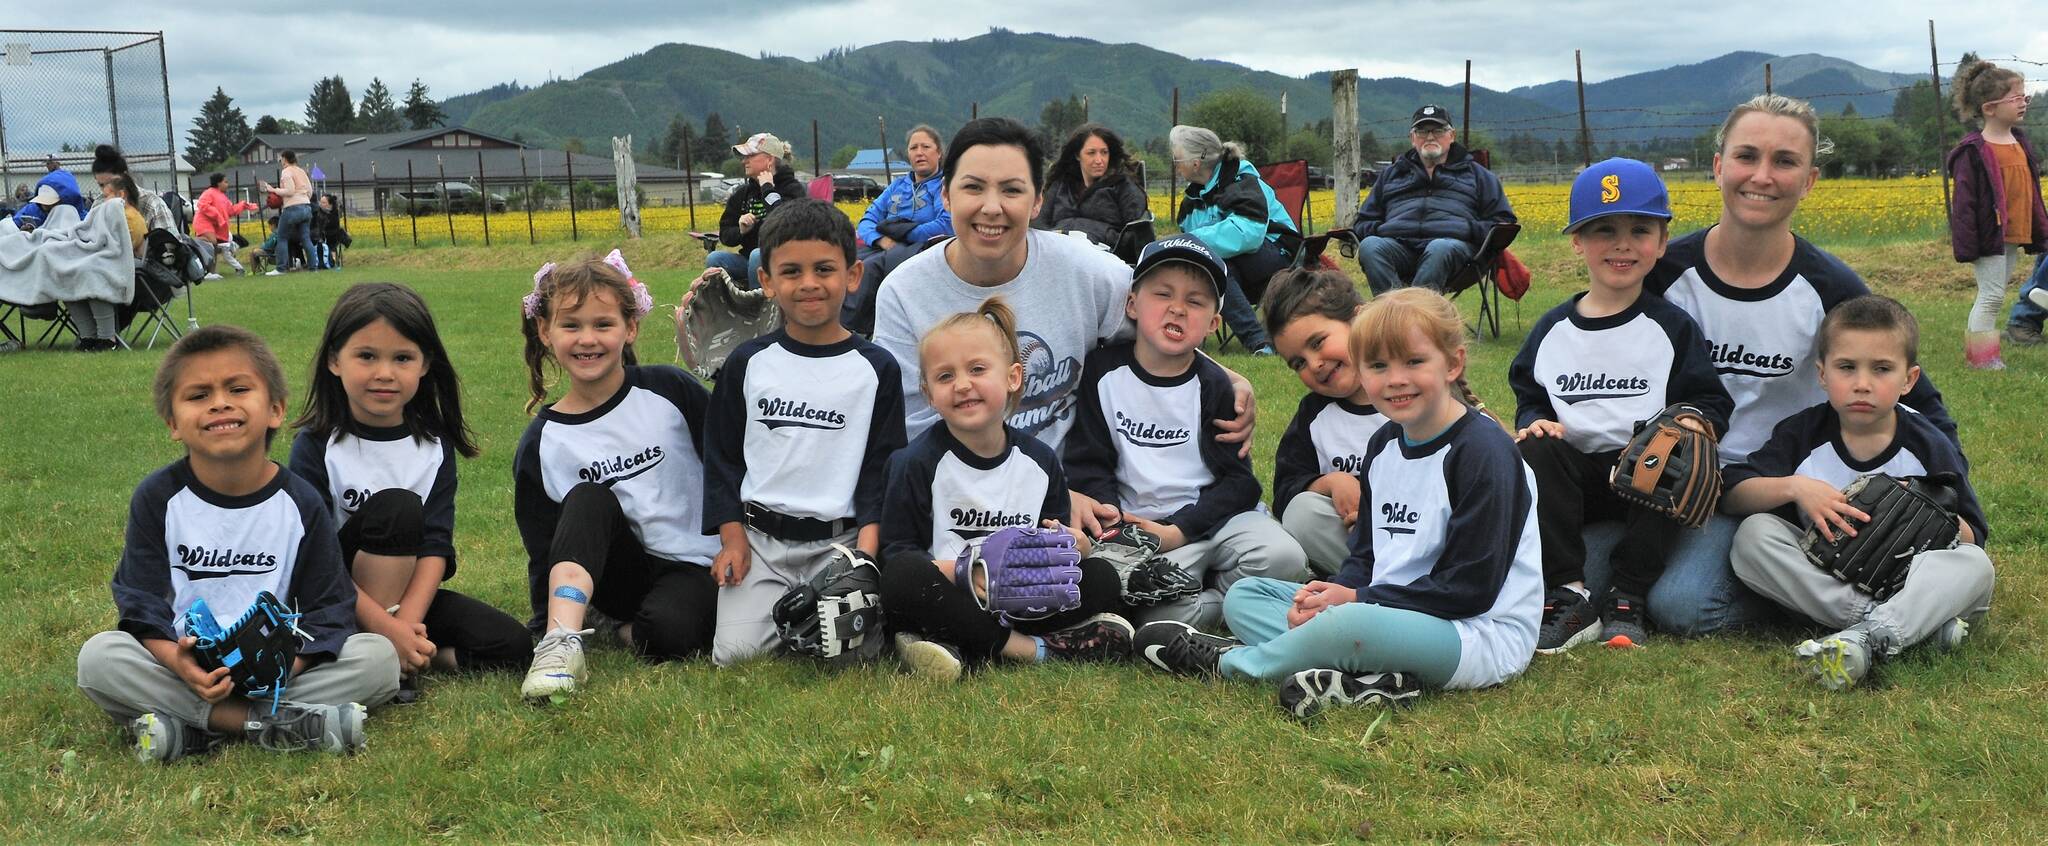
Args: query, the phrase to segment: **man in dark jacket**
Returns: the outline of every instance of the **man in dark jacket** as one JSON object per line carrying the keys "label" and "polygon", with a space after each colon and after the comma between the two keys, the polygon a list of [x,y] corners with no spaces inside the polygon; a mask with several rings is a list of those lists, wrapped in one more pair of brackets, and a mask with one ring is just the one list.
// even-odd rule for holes
{"label": "man in dark jacket", "polygon": [[785,200],[806,198],[806,190],[786,161],[791,149],[789,144],[769,133],[758,133],[733,148],[740,157],[746,181],[732,191],[720,221],[720,240],[724,245],[738,247],[737,253],[714,251],[707,256],[707,266],[721,268],[746,290],[759,287],[758,235],[760,222],[779,203]]}
{"label": "man in dark jacket", "polygon": [[1450,277],[1471,258],[1493,224],[1517,221],[1497,177],[1473,160],[1457,140],[1446,109],[1427,104],[1413,114],[1410,137],[1413,149],[1404,153],[1381,173],[1351,228],[1359,240],[1359,260],[1374,294],[1411,285],[1443,290]]}

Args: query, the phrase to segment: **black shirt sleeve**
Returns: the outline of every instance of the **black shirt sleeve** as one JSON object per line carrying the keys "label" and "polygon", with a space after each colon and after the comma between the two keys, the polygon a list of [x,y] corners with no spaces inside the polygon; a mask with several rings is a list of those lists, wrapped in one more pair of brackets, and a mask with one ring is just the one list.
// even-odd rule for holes
{"label": "black shirt sleeve", "polygon": [[170,565],[165,552],[165,511],[170,496],[177,488],[168,467],[149,475],[132,495],[123,550],[110,585],[118,617],[117,628],[140,639],[176,640],[171,604],[173,593],[170,583]]}
{"label": "black shirt sleeve", "polygon": [[1235,393],[1221,367],[1205,357],[1197,357],[1194,365],[1198,370],[1203,408],[1200,449],[1204,461],[1215,477],[1202,491],[1196,501],[1180,509],[1163,522],[1179,527],[1188,541],[1206,538],[1232,517],[1256,507],[1260,494],[1260,486],[1248,459],[1239,456],[1235,445],[1221,443],[1214,438],[1219,432],[1213,421],[1235,417]]}
{"label": "black shirt sleeve", "polygon": [[1085,361],[1081,382],[1074,392],[1076,420],[1065,441],[1063,463],[1071,489],[1106,504],[1119,505],[1115,472],[1118,466],[1118,459],[1108,424],[1104,416],[1098,386],[1105,373],[1117,365],[1112,348],[1099,348],[1089,353]]}
{"label": "black shirt sleeve", "polygon": [[330,481],[327,476],[324,455],[329,436],[302,429],[297,432],[292,441],[287,467],[292,474],[307,482],[320,496],[331,510],[333,506]]}
{"label": "black shirt sleeve", "polygon": [[1019,444],[1027,456],[1037,462],[1048,478],[1047,490],[1039,514],[1041,520],[1052,520],[1063,525],[1071,524],[1071,502],[1063,468],[1052,448],[1028,435],[1013,429],[1010,434],[1013,442]]}
{"label": "black shirt sleeve", "polygon": [[1534,362],[1543,341],[1552,327],[1565,318],[1573,302],[1569,300],[1548,312],[1533,325],[1524,343],[1511,363],[1507,382],[1517,398],[1516,429],[1524,429],[1537,420],[1556,420],[1557,416],[1548,391],[1534,377]]}
{"label": "black shirt sleeve", "polygon": [[704,534],[716,534],[723,524],[743,521],[744,513],[739,497],[746,471],[744,440],[747,417],[745,405],[745,381],[749,359],[761,344],[749,342],[734,351],[719,371],[708,404],[703,434],[704,494]]}
{"label": "black shirt sleeve", "polygon": [[1710,344],[1697,324],[1681,310],[1659,300],[1644,304],[1670,338],[1674,354],[1671,371],[1667,379],[1666,404],[1685,403],[1698,408],[1711,424],[1717,437],[1725,436],[1733,408],[1733,401],[1720,379],[1712,361]]}
{"label": "black shirt sleeve", "polygon": [[544,614],[546,577],[553,563],[547,560],[561,515],[561,504],[547,496],[540,464],[539,443],[545,420],[536,419],[527,428],[514,454],[514,517],[528,560],[530,599],[537,619]]}
{"label": "black shirt sleeve", "polygon": [[420,554],[443,556],[447,562],[442,578],[444,582],[455,574],[457,567],[453,538],[456,509],[456,497],[458,481],[457,454],[451,442],[444,438],[440,440],[441,462],[434,481],[424,502],[424,529]]}
{"label": "black shirt sleeve", "polygon": [[[1744,462],[1730,465],[1721,469],[1724,493],[1744,481],[1757,478],[1779,478],[1794,475],[1799,465],[1814,448],[1831,440],[1834,417],[1831,407],[1824,402],[1787,417],[1774,426],[1771,434],[1763,444],[1751,453]],[[1723,512],[1742,517],[1725,507],[1728,501],[1723,499]]]}
{"label": "black shirt sleeve", "polygon": [[889,561],[902,554],[929,558],[932,553],[927,549],[932,529],[931,477],[932,467],[924,459],[927,449],[902,449],[889,458],[887,476],[888,482],[881,524],[882,560]]}
{"label": "black shirt sleeve", "polygon": [[1381,584],[1358,590],[1358,601],[1412,610],[1452,620],[1477,616],[1493,606],[1512,566],[1534,500],[1513,442],[1505,438],[1472,438],[1453,445],[1444,465],[1451,512],[1442,551],[1432,572],[1405,585]]}
{"label": "black shirt sleeve", "polygon": [[889,353],[870,343],[862,345],[860,352],[876,371],[878,379],[877,393],[860,476],[856,483],[854,494],[855,517],[859,526],[882,522],[889,457],[906,446],[905,412],[900,368]]}
{"label": "black shirt sleeve", "polygon": [[1273,477],[1273,509],[1275,517],[1282,516],[1289,502],[1296,496],[1303,492],[1324,473],[1319,465],[1310,427],[1313,417],[1329,403],[1317,401],[1323,398],[1312,392],[1302,398],[1295,415],[1282,435],[1275,453],[1275,467]]}

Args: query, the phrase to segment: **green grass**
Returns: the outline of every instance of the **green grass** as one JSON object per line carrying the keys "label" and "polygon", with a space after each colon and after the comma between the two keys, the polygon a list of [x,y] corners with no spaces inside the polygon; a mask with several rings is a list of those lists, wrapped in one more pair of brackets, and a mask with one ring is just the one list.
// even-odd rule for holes
{"label": "green grass", "polygon": [[[127,498],[141,476],[180,454],[150,410],[147,384],[161,351],[91,356],[46,351],[0,355],[0,573],[1,632],[14,658],[0,707],[0,840],[121,841],[669,840],[1150,842],[1549,841],[2039,841],[2048,831],[2043,590],[2042,398],[2048,394],[2048,350],[2008,350],[2009,372],[1983,375],[1959,367],[1969,273],[1928,242],[1843,249],[1843,257],[1923,317],[1923,356],[1961,422],[2002,578],[1992,620],[1956,655],[1903,657],[1866,690],[1833,695],[1801,683],[1789,665],[1790,632],[1657,642],[1639,653],[1586,650],[1538,661],[1523,678],[1493,690],[1435,695],[1382,721],[1373,713],[1341,713],[1305,728],[1280,716],[1269,689],[1246,683],[1196,683],[1126,667],[1013,667],[937,688],[883,667],[835,675],[783,660],[716,672],[704,661],[654,667],[600,649],[586,693],[556,709],[519,704],[512,675],[430,679],[422,704],[376,712],[366,755],[279,757],[242,747],[172,767],[138,766],[117,742],[117,729],[74,689],[76,648],[114,620],[106,583],[120,550]],[[457,586],[524,617],[524,562],[510,512],[510,455],[526,419],[516,303],[544,251],[360,250],[344,273],[206,283],[196,294],[204,321],[242,323],[269,338],[301,386],[324,312],[347,283],[390,279],[414,285],[432,304],[466,383],[466,406],[486,453],[463,467]],[[1474,386],[1506,413],[1505,367],[1528,323],[1580,283],[1569,252],[1555,238],[1531,237],[1517,249],[1537,273],[1536,288],[1502,338],[1472,347]],[[1275,360],[1223,356],[1258,385],[1261,413],[1254,461],[1262,477],[1301,387]],[[659,300],[673,302],[701,259],[677,238],[626,249]],[[644,358],[670,360],[673,332],[659,319],[644,327]]]}

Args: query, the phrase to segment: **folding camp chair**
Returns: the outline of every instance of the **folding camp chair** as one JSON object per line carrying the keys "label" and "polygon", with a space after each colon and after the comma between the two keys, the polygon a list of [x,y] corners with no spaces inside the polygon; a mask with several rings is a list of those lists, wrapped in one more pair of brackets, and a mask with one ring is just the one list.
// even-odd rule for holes
{"label": "folding camp chair", "polygon": [[[166,229],[150,232],[145,250],[146,258],[137,264],[135,294],[124,315],[128,323],[127,346],[151,348],[161,333],[173,339],[181,337],[185,328],[196,328],[198,324],[189,286],[203,276],[203,268],[193,245]],[[169,310],[171,302],[179,297],[182,291],[187,307],[187,314],[183,328]]]}
{"label": "folding camp chair", "polygon": [[1111,249],[1112,253],[1127,264],[1135,265],[1145,245],[1157,239],[1155,218],[1148,210],[1142,218],[1125,223],[1120,229]]}
{"label": "folding camp chair", "polygon": [[[1267,164],[1257,168],[1260,178],[1273,192],[1275,199],[1290,215],[1297,232],[1308,231],[1303,223],[1308,211],[1309,182],[1307,160],[1297,159]],[[1220,325],[1215,335],[1219,351],[1236,339],[1227,322]],[[1297,267],[1301,250],[1297,249]],[[1256,310],[1258,304],[1255,299],[1252,304]]]}
{"label": "folding camp chair", "polygon": [[[1476,286],[1479,290],[1480,315],[1473,329],[1489,331],[1494,338],[1500,337],[1501,293],[1495,279],[1502,255],[1521,230],[1520,224],[1506,223],[1492,226],[1471,258],[1451,276],[1443,293],[1451,299]],[[1323,253],[1331,241],[1338,241],[1342,253],[1347,259],[1356,257],[1357,237],[1349,228],[1330,230],[1322,234],[1304,238],[1303,247],[1295,261],[1295,267],[1310,266],[1323,260]]]}

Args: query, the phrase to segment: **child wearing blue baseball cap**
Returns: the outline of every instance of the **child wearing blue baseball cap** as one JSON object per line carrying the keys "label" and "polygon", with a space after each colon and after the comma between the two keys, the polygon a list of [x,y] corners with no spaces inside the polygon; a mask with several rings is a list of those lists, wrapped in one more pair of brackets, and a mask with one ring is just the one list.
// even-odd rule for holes
{"label": "child wearing blue baseball cap", "polygon": [[1158,538],[1157,553],[1207,585],[1199,595],[1128,609],[1135,622],[1173,621],[1182,627],[1210,628],[1221,621],[1222,596],[1235,581],[1248,575],[1297,580],[1307,576],[1306,553],[1281,525],[1260,507],[1261,487],[1247,458],[1217,439],[1214,421],[1231,419],[1235,398],[1226,370],[1200,353],[1201,343],[1217,326],[1228,273],[1222,258],[1198,236],[1180,233],[1151,243],[1140,253],[1125,310],[1137,326],[1133,340],[1099,347],[1086,358],[1076,396],[1075,424],[1065,440],[1063,460],[1070,488],[1099,502],[1103,523],[1120,519]]}
{"label": "child wearing blue baseball cap", "polygon": [[[1614,647],[1639,647],[1646,641],[1645,601],[1682,529],[1668,516],[1623,501],[1609,488],[1609,475],[1636,425],[1674,404],[1690,405],[1721,434],[1734,404],[1718,379],[1703,332],[1684,311],[1660,298],[1644,296],[1643,282],[1666,248],[1671,213],[1667,191],[1653,168],[1639,161],[1615,158],[1588,167],[1573,182],[1567,236],[1588,267],[1589,287],[1538,319],[1510,368],[1509,382],[1517,397],[1516,437],[1521,455],[1535,476],[1546,596],[1537,641],[1538,653],[1555,653],[1595,639]],[[1602,519],[1623,522],[1623,534],[1611,556],[1613,576],[1597,600],[1584,581],[1585,525]]]}

